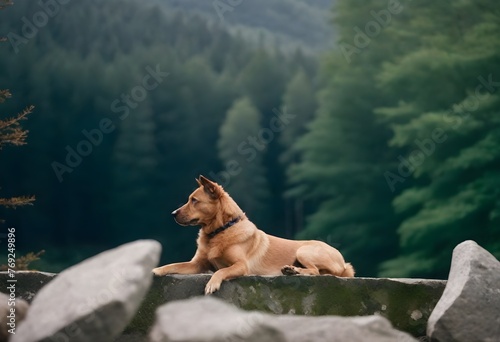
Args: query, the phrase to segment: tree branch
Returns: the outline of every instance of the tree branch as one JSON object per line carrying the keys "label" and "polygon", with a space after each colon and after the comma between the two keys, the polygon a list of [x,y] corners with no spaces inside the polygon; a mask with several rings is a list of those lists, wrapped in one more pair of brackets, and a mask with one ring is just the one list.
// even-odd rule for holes
{"label": "tree branch", "polygon": [[4,198],[0,198],[0,206],[3,206],[13,208],[19,207],[21,206],[32,205],[35,200],[35,196],[19,196],[21,197]]}

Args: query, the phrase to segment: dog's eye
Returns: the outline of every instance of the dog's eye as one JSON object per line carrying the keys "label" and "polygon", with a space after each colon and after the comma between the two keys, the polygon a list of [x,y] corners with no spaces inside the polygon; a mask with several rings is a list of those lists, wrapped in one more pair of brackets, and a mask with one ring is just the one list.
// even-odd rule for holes
{"label": "dog's eye", "polygon": [[193,204],[194,204],[198,202],[198,199],[197,199],[193,197],[192,196],[191,201]]}

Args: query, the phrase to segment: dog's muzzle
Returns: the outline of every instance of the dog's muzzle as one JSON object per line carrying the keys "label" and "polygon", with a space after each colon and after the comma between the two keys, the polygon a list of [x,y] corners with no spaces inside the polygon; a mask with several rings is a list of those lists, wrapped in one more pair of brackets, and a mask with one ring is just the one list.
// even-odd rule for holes
{"label": "dog's muzzle", "polygon": [[186,221],[186,219],[180,215],[179,216],[180,211],[180,207],[179,209],[174,210],[171,214],[176,222],[181,225],[184,226],[193,225],[197,225],[198,221],[198,219],[191,219],[190,221]]}

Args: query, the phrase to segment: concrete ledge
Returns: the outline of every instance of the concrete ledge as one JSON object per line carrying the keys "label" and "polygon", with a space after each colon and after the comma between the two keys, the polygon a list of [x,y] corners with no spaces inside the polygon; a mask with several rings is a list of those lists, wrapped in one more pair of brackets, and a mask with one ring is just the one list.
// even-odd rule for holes
{"label": "concrete ledge", "polygon": [[[269,277],[247,276],[224,282],[220,290],[213,295],[246,310],[256,310],[277,314],[358,316],[379,314],[389,319],[395,328],[409,333],[416,337],[425,336],[427,320],[443,292],[446,284],[443,280],[368,278],[340,278],[329,276],[287,276]],[[180,300],[203,295],[205,286],[211,275],[173,275],[155,278],[149,291],[135,317],[123,335],[145,336],[153,324],[155,311],[157,307],[169,301]],[[17,272],[16,294],[30,302],[38,290],[56,276],[55,274],[36,272]],[[8,277],[5,272],[0,272],[0,281],[5,284]]]}

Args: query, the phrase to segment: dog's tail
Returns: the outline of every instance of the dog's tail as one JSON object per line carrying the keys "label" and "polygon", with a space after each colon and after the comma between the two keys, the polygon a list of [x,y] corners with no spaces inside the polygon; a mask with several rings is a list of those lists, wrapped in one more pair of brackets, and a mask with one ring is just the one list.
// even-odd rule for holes
{"label": "dog's tail", "polygon": [[343,272],[340,276],[341,277],[354,277],[355,273],[354,267],[350,264],[352,263],[345,263],[344,267],[344,271]]}

